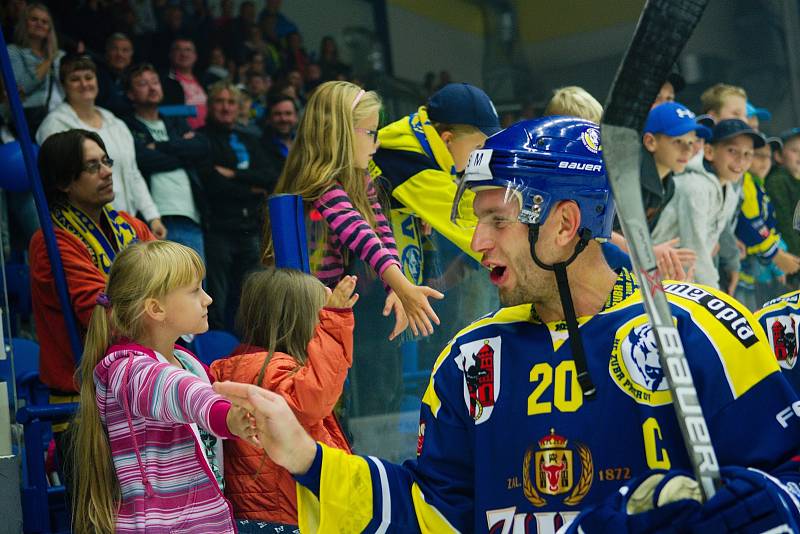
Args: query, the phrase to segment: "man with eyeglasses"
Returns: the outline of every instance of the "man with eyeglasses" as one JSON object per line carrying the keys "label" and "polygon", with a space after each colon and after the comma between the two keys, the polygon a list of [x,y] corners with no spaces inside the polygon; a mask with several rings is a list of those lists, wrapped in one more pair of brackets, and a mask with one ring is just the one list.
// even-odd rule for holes
{"label": "man with eyeglasses", "polygon": [[679,238],[681,246],[693,250],[697,256],[694,275],[695,282],[719,288],[719,274],[713,258],[718,253],[720,235],[733,218],[739,204],[740,196],[733,186],[750,167],[755,149],[764,146],[765,138],[741,119],[726,119],[718,122],[712,131],[710,142],[705,145],[703,159],[692,159],[688,164],[685,172],[674,177],[675,185],[674,197],[663,210],[660,218],[652,232],[654,242],[659,243]]}
{"label": "man with eyeglasses", "polygon": [[[128,213],[113,208],[114,194],[112,171],[115,162],[108,156],[104,142],[96,132],[78,129],[71,129],[48,137],[41,146],[38,163],[43,187],[54,228],[55,237],[64,272],[71,305],[81,335],[85,334],[90,318],[96,307],[97,296],[104,290],[108,274],[116,254],[134,242],[155,240],[147,224]],[[78,387],[75,381],[75,356],[72,352],[43,235],[40,229],[34,234],[29,247],[32,304],[40,348],[39,372],[41,381],[50,388],[50,403],[79,402]],[[58,453],[62,452],[60,437],[66,425],[53,425]]]}

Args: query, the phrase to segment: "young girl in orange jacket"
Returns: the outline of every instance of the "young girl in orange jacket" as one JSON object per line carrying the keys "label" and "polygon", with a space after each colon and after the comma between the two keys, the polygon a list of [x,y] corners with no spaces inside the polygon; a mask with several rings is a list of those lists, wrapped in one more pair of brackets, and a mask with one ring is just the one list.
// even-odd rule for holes
{"label": "young girl in orange jacket", "polygon": [[[352,363],[354,322],[352,308],[359,295],[353,293],[357,277],[345,276],[332,292],[314,277],[295,270],[271,268],[251,274],[243,285],[241,302],[237,317],[237,326],[244,342],[230,357],[215,361],[211,366],[211,373],[216,380],[253,383],[282,395],[304,427],[315,440],[350,452],[350,446],[333,412],[334,407],[342,392],[345,379]],[[294,525],[298,522],[295,483],[291,475],[268,458],[262,449],[239,441],[224,443],[226,497],[230,500],[236,518]]]}

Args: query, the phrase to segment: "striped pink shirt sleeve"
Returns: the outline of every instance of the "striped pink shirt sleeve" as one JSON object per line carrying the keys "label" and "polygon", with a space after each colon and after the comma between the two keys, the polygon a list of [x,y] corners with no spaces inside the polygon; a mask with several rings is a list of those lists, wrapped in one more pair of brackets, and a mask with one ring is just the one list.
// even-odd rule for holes
{"label": "striped pink shirt sleeve", "polygon": [[210,385],[186,371],[165,363],[161,363],[148,356],[135,354],[125,358],[120,358],[112,363],[108,372],[108,386],[113,396],[124,406],[127,398],[130,402],[131,415],[135,417],[145,417],[165,422],[186,423],[195,423],[217,436],[228,438],[233,437],[227,427],[226,417],[231,405],[228,401],[213,391]]}
{"label": "striped pink shirt sleeve", "polygon": [[[314,202],[314,206],[324,218],[340,247],[346,247],[362,260],[370,265],[380,277],[392,265],[400,266],[397,250],[391,227],[381,209],[374,186],[370,183],[367,190],[376,219],[376,226],[374,230],[353,205],[346,191],[338,183]],[[319,273],[320,280],[341,277],[344,267],[341,263],[341,252],[335,256],[327,256]]]}

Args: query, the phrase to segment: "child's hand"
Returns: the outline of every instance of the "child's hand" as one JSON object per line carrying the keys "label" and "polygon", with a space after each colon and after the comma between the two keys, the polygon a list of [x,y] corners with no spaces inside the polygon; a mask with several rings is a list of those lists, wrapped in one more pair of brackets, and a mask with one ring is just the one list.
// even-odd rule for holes
{"label": "child's hand", "polygon": [[[421,335],[429,335],[433,333],[432,321],[439,326],[440,320],[430,305],[428,298],[444,299],[444,295],[438,291],[427,286],[417,286],[409,283],[400,291],[396,292],[410,327],[415,336]],[[383,313],[387,316],[391,310],[388,297]],[[396,328],[401,321],[398,314]],[[392,338],[400,332],[393,332]],[[396,315],[398,310],[394,305]]]}
{"label": "child's hand", "polygon": [[260,448],[260,445],[256,437],[257,432],[255,419],[247,410],[240,406],[233,405],[228,412],[226,421],[230,432],[242,439]]}
{"label": "child's hand", "polygon": [[299,423],[283,397],[279,395],[254,385],[229,382],[216,382],[213,386],[215,391],[229,399],[234,405],[252,413],[256,422],[256,434],[255,441],[260,444],[274,462],[283,467],[293,474],[305,474],[313,462],[316,452],[316,444]]}
{"label": "child's hand", "polygon": [[352,308],[359,298],[359,293],[354,293],[357,277],[348,275],[342,278],[333,291],[326,287],[328,294],[327,302],[325,306],[333,308]]}
{"label": "child's hand", "polygon": [[393,291],[387,295],[382,315],[387,316],[394,311],[396,320],[395,325],[389,336],[389,341],[393,340],[408,327],[408,320],[400,300],[396,293]]}

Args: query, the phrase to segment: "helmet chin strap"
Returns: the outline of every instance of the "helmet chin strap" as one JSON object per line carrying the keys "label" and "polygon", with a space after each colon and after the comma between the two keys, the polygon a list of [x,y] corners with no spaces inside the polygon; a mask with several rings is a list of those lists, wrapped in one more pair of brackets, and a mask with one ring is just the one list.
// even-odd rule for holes
{"label": "helmet chin strap", "polygon": [[539,224],[531,224],[529,228],[529,242],[531,255],[535,263],[541,268],[555,273],[559,295],[566,322],[573,355],[576,365],[578,382],[583,392],[584,397],[591,401],[597,392],[589,374],[585,352],[575,312],[567,275],[567,268],[586,247],[591,238],[591,232],[585,228],[581,231],[579,241],[576,245],[573,254],[565,261],[549,265],[541,261],[536,254],[535,246],[538,240],[539,232]]}

